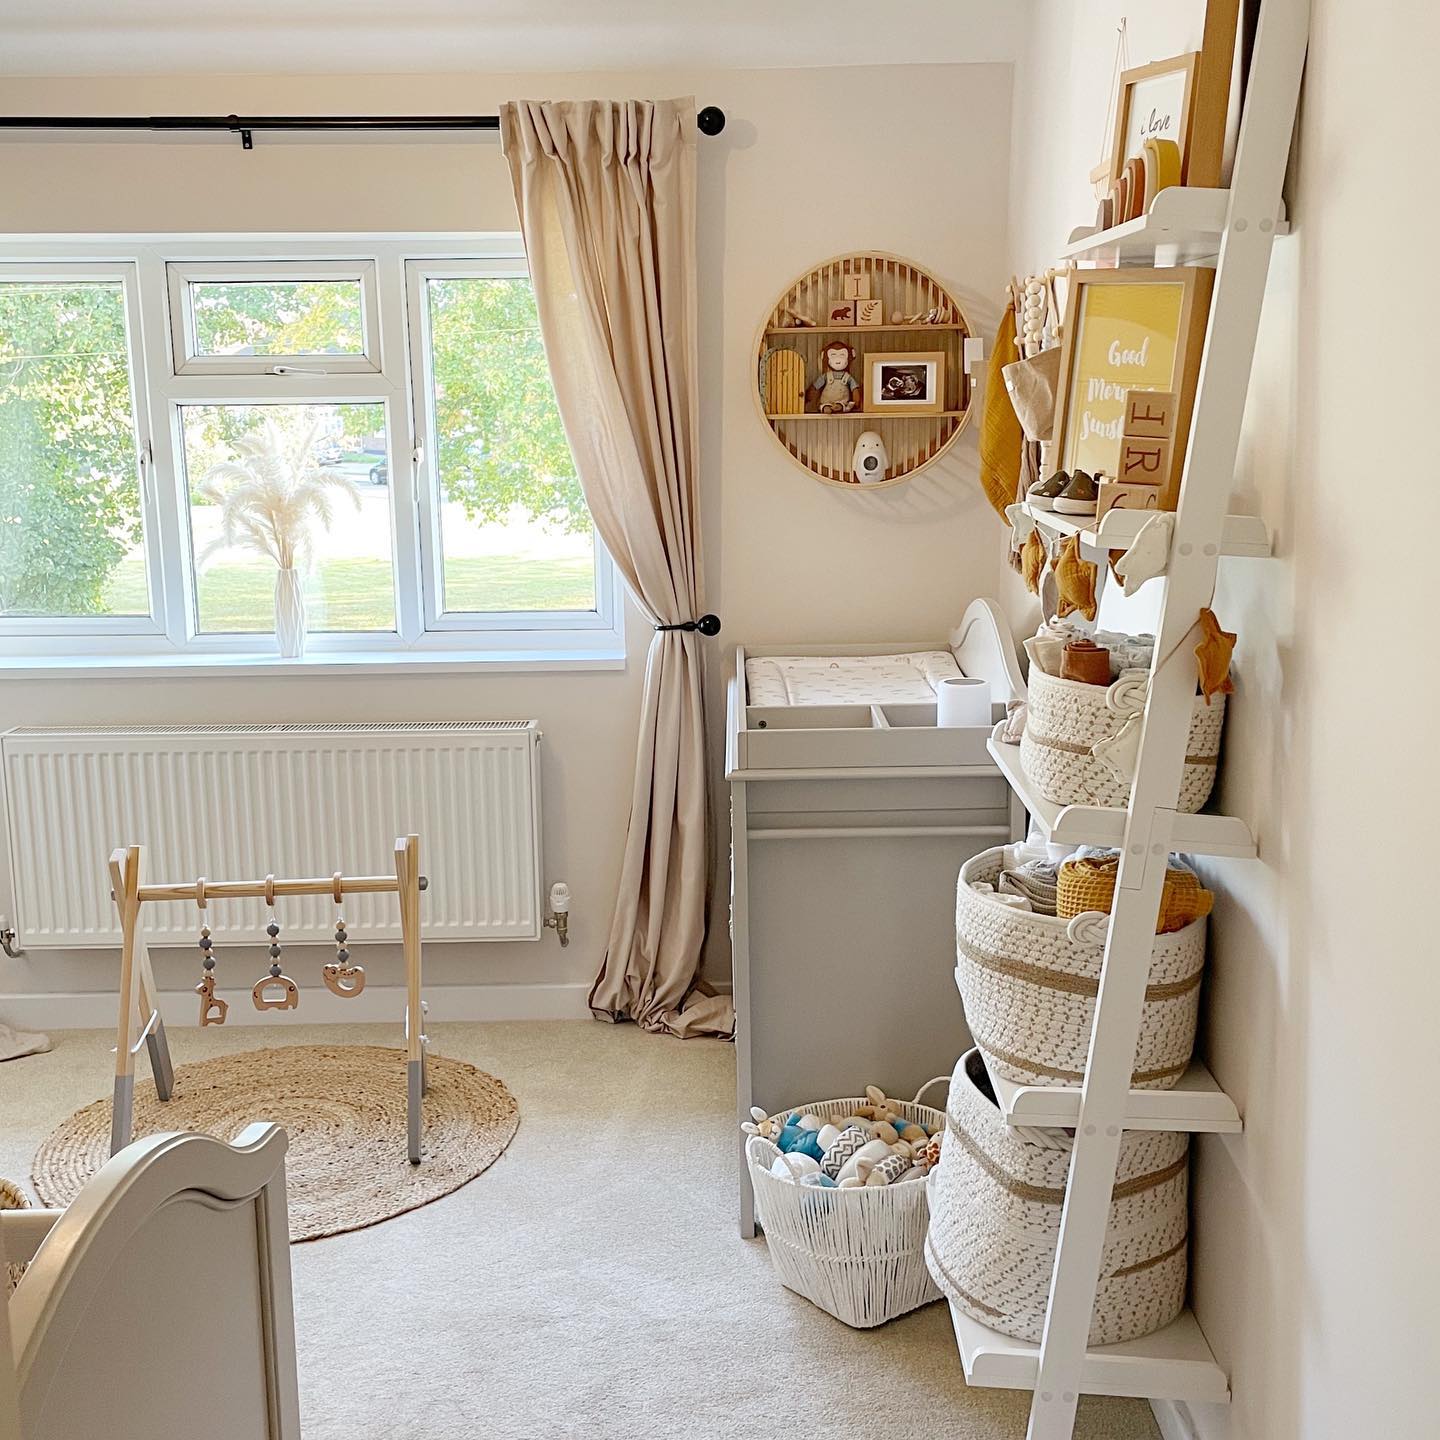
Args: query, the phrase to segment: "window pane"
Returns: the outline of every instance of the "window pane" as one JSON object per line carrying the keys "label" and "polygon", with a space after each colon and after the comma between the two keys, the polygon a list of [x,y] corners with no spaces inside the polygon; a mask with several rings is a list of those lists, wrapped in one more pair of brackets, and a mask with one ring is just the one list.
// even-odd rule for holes
{"label": "window pane", "polygon": [[17,616],[147,615],[150,610],[142,544],[142,522],[123,288],[116,282],[20,282],[0,281],[0,615]]}
{"label": "window pane", "polygon": [[285,405],[246,404],[181,407],[193,553],[196,570],[197,622],[200,632],[273,633],[276,567],[291,564],[304,572],[308,621],[311,631],[393,631],[395,615],[386,435],[383,404],[303,404]]}
{"label": "window pane", "polygon": [[443,608],[447,611],[588,611],[596,609],[595,559],[592,527],[562,427],[545,358],[532,287],[528,278],[436,278],[427,281],[433,420],[441,509]]}
{"label": "window pane", "polygon": [[361,286],[357,280],[313,281],[287,282],[191,282],[190,291],[197,356],[239,356],[358,355],[364,353]]}

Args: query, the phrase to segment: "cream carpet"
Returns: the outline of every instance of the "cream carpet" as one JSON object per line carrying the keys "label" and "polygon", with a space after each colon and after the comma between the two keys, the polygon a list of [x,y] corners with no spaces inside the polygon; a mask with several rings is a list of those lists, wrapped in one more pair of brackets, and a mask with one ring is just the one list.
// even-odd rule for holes
{"label": "cream carpet", "polygon": [[[938,1303],[871,1332],[853,1332],[777,1285],[761,1242],[737,1239],[733,1048],[721,1041],[673,1040],[591,1022],[446,1025],[431,1027],[439,1051],[505,1079],[524,1120],[511,1146],[485,1174],[440,1200],[371,1228],[292,1248],[304,1436],[310,1440],[761,1440],[794,1434],[817,1440],[1023,1440],[1028,1395],[965,1388],[946,1308]],[[28,1185],[32,1159],[42,1139],[72,1110],[107,1093],[113,1034],[62,1031],[52,1052],[0,1065],[0,1173]],[[176,1063],[268,1044],[396,1044],[394,1026],[278,1026],[172,1032]],[[1087,1397],[1080,1406],[1078,1440],[1158,1440],[1145,1402]]]}

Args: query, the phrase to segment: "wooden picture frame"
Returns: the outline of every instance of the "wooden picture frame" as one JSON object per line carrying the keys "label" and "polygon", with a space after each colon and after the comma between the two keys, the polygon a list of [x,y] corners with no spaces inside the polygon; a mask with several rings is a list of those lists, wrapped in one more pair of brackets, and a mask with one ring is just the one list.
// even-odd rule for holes
{"label": "wooden picture frame", "polygon": [[[935,415],[942,413],[945,406],[945,352],[937,350],[921,352],[890,352],[870,353],[865,356],[865,374],[863,382],[864,412],[872,414]],[[919,377],[923,382],[923,393],[919,396],[894,393],[897,382],[910,382]]]}
{"label": "wooden picture frame", "polygon": [[[1121,72],[1111,144],[1111,183],[1120,181],[1128,161],[1142,156],[1145,138],[1170,139],[1180,147],[1182,179],[1186,175],[1200,52],[1188,53]],[[1148,104],[1152,112],[1141,117],[1135,126],[1131,119]],[[1124,217],[1117,215],[1116,224]]]}
{"label": "wooden picture frame", "polygon": [[1126,397],[1132,388],[1173,391],[1178,397],[1170,466],[1160,485],[1159,509],[1172,511],[1177,507],[1215,271],[1203,267],[1125,268],[1102,270],[1075,270],[1069,274],[1069,293],[1064,322],[1051,469],[1116,477]]}
{"label": "wooden picture frame", "polygon": [[1207,0],[1203,36],[1188,135],[1188,157],[1182,149],[1182,184],[1213,189],[1222,183],[1235,55],[1241,16],[1241,0]]}

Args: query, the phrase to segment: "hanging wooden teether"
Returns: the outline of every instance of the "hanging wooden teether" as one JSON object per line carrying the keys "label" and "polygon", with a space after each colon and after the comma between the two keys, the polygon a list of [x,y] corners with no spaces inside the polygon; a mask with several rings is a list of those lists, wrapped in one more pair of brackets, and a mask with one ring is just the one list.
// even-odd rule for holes
{"label": "hanging wooden teether", "polygon": [[335,940],[337,948],[335,961],[322,966],[322,977],[327,988],[339,997],[352,997],[362,992],[365,985],[365,973],[363,967],[349,964],[348,934],[342,910],[343,896],[342,874],[338,871],[332,876],[332,893],[336,907]]}
{"label": "hanging wooden teether", "polygon": [[210,928],[204,923],[207,901],[205,892],[206,880],[202,875],[196,882],[196,898],[202,921],[197,944],[202,954],[203,973],[201,982],[195,987],[195,991],[201,998],[199,1022],[201,1027],[225,1024],[228,1012],[228,1002],[216,995],[215,960]]}
{"label": "hanging wooden teether", "polygon": [[[274,874],[269,874],[265,881],[265,902],[271,915],[266,928],[271,959],[269,973],[256,983],[252,990],[252,1000],[257,1010],[292,1009],[298,1007],[299,991],[295,982],[283,974],[279,962],[281,947],[278,941],[280,929],[275,917]],[[279,986],[279,994],[274,993]]]}

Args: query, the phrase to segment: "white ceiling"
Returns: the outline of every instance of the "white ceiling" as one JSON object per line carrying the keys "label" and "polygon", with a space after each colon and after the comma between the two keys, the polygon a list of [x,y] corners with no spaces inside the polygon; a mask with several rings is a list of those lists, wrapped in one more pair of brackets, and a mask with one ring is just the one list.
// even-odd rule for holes
{"label": "white ceiling", "polygon": [[351,0],[4,0],[0,7],[0,73],[11,75],[275,74],[564,71],[605,69],[794,67],[1013,59],[1019,40],[1027,0],[758,0]]}

